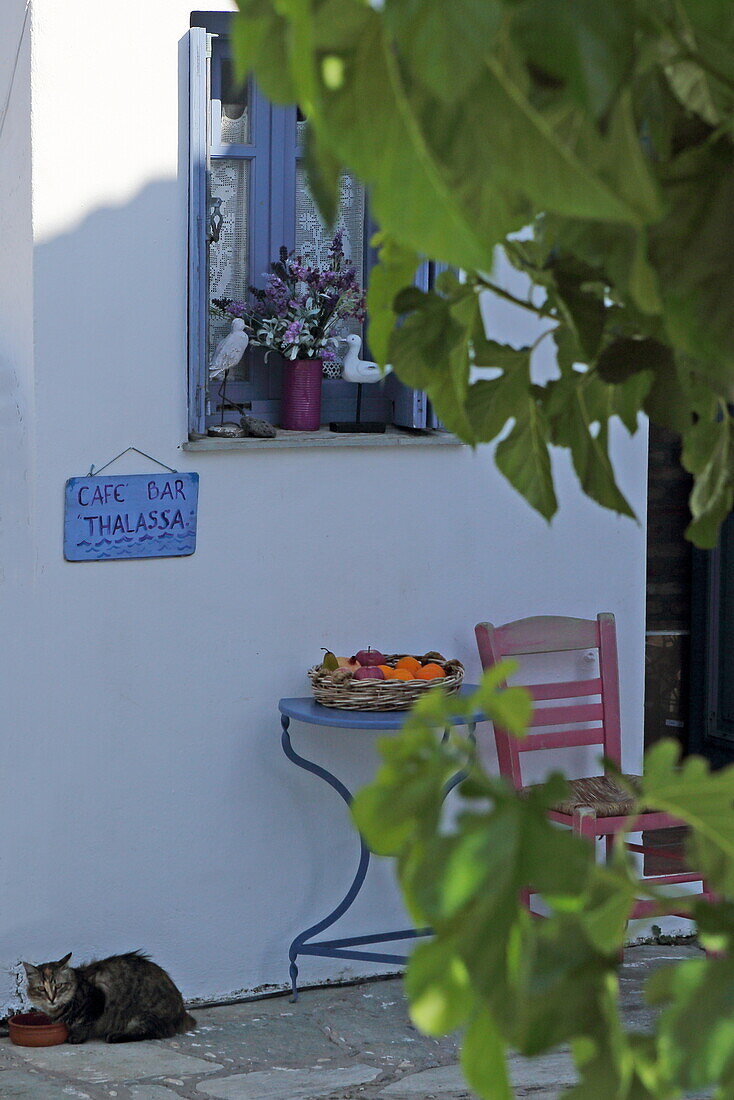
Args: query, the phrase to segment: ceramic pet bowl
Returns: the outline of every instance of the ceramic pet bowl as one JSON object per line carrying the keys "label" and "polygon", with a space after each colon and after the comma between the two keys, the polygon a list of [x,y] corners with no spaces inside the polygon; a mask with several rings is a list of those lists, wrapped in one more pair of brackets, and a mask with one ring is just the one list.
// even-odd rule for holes
{"label": "ceramic pet bowl", "polygon": [[52,1021],[49,1017],[39,1011],[13,1015],[8,1022],[10,1040],[16,1045],[31,1047],[51,1046],[64,1043],[69,1035],[65,1023]]}

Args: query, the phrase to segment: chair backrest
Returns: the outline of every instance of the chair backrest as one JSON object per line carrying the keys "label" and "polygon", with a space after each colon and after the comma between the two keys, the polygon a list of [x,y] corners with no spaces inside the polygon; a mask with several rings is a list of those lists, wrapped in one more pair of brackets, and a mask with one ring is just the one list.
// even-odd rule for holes
{"label": "chair backrest", "polygon": [[[536,701],[558,701],[558,705],[536,707],[532,714],[528,736],[522,740],[494,725],[500,772],[517,787],[522,787],[520,756],[522,752],[593,745],[603,746],[604,755],[621,767],[621,746],[618,662],[615,621],[612,613],[600,613],[595,620],[553,616],[539,616],[518,620],[496,627],[487,622],[478,624],[475,629],[482,665],[486,670],[504,658],[535,654],[547,654],[578,650],[598,650],[599,675],[593,678],[524,685]],[[561,727],[566,725],[576,728],[548,731],[548,727]],[[598,701],[588,702],[594,696]]]}

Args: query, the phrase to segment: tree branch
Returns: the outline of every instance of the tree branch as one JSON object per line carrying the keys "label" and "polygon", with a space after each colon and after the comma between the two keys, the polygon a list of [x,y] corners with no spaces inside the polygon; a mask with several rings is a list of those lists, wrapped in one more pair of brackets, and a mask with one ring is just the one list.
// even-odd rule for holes
{"label": "tree branch", "polygon": [[500,297],[539,316],[556,319],[554,313],[546,306],[537,306],[530,301],[519,298],[511,293],[482,276],[477,275],[476,278],[477,285],[484,289],[488,290]]}

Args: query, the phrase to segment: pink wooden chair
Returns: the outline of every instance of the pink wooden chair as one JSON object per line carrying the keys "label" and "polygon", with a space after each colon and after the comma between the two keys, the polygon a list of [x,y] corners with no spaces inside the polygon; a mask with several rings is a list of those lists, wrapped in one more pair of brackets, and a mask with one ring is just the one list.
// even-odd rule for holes
{"label": "pink wooden chair", "polygon": [[[495,736],[501,774],[517,788],[522,790],[521,753],[599,745],[604,755],[621,770],[621,742],[618,661],[615,622],[612,613],[600,613],[595,620],[553,616],[530,617],[495,627],[490,623],[479,623],[475,629],[482,665],[486,670],[504,658],[530,655],[597,650],[599,675],[594,678],[543,683],[525,684],[535,701],[552,701],[553,705],[534,708],[528,736],[521,740],[495,726]],[[549,811],[550,818],[591,839],[604,838],[608,857],[617,834],[625,830],[657,830],[684,824],[668,814],[646,810],[630,822],[634,802],[609,774],[570,780],[570,796]],[[700,873],[681,869],[670,874],[645,877],[645,883],[657,884],[701,882],[704,895],[710,898]],[[655,902],[638,900],[629,916],[642,917],[655,912]],[[627,846],[638,853],[669,855],[646,846],[631,843]]]}

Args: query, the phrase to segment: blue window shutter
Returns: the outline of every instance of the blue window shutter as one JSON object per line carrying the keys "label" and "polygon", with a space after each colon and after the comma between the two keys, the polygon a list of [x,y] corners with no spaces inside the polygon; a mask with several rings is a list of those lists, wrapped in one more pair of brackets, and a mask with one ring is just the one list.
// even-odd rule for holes
{"label": "blue window shutter", "polygon": [[193,27],[189,32],[189,243],[188,266],[188,359],[189,433],[200,434],[205,432],[207,381],[207,304],[208,294],[206,221],[207,207],[209,141],[209,36],[203,27]]}
{"label": "blue window shutter", "polygon": [[[228,144],[223,140],[221,126],[223,85],[223,66],[230,58],[229,38],[223,32],[214,41],[211,63],[210,152],[212,188],[220,165],[247,165],[246,228],[247,238],[246,285],[262,286],[271,261],[277,254],[277,247],[273,252],[271,240],[271,224],[275,184],[272,163],[272,137],[274,109],[251,78],[248,85],[247,99],[250,122],[247,144]],[[279,371],[272,361],[266,364],[264,349],[252,347],[245,353],[245,370],[228,379],[226,401],[249,408],[257,415],[272,419],[277,412],[273,394],[279,395]],[[222,381],[215,381],[209,385],[210,423],[219,423],[222,417],[221,400]],[[236,420],[238,415],[235,409],[224,409],[224,419]],[[225,202],[221,208],[226,224],[232,213]],[[210,265],[212,256],[211,249],[220,247],[213,241],[209,246]],[[210,291],[210,280],[207,281],[207,298]]]}
{"label": "blue window shutter", "polygon": [[427,410],[428,402],[424,392],[409,387],[400,381],[394,374],[390,374],[385,384],[387,395],[392,407],[391,423],[399,427],[418,429],[424,429],[428,426],[427,421]]}

